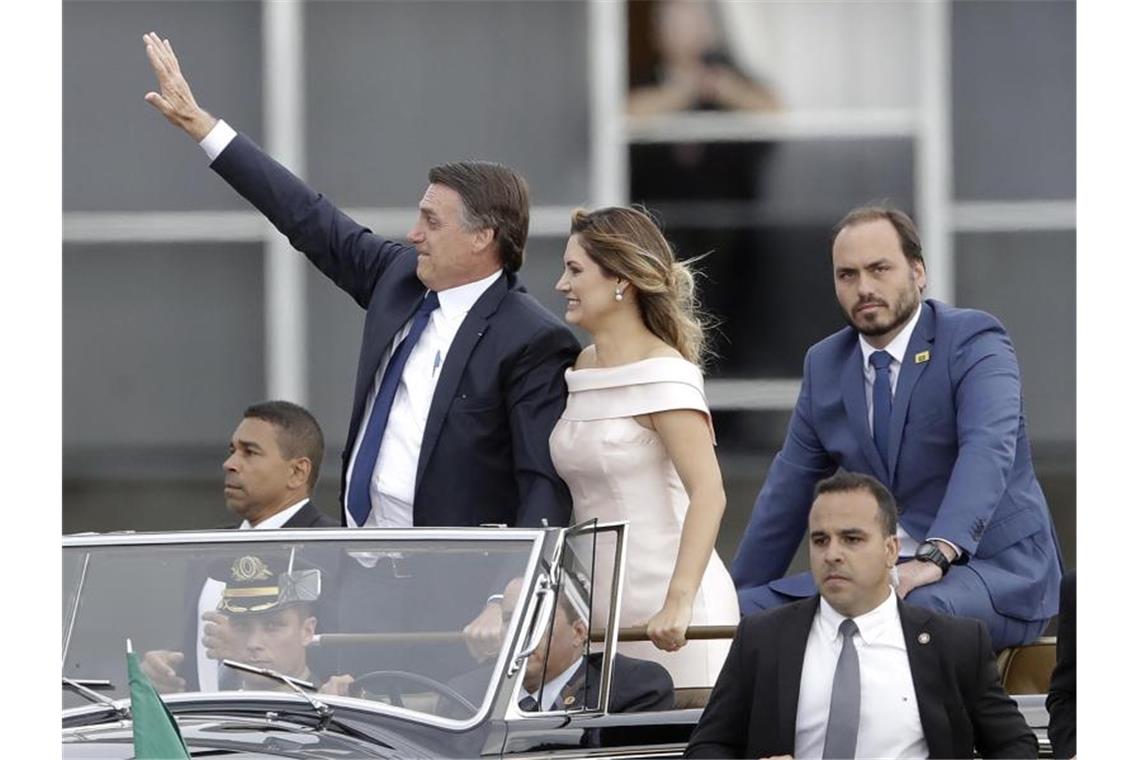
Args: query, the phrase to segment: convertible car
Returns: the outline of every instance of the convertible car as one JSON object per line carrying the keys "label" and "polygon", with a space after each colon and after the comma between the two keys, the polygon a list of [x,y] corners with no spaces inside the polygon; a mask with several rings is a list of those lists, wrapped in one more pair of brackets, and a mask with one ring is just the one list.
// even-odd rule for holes
{"label": "convertible car", "polygon": [[[191,757],[323,758],[410,757],[641,758],[680,757],[709,690],[677,690],[674,709],[645,712],[609,713],[616,641],[644,637],[644,631],[617,629],[626,524],[590,524],[563,529],[520,529],[290,530],[101,534],[63,538],[63,756],[67,758],[135,758],[127,659],[128,642],[178,725]],[[520,709],[527,659],[543,657],[558,604],[580,610],[589,627],[593,657],[601,662],[581,700],[557,700],[551,712]],[[509,586],[521,590],[516,604],[509,598],[498,652],[473,657],[462,632],[492,597]],[[1049,757],[1043,693],[1015,696]],[[690,631],[691,637],[732,636],[730,630]],[[595,567],[614,567],[609,577],[595,577]]]}

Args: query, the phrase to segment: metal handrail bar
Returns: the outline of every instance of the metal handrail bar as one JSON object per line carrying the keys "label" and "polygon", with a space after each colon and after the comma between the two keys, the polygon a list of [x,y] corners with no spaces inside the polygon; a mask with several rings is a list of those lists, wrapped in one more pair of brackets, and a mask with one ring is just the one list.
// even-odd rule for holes
{"label": "metal handrail bar", "polygon": [[[735,636],[737,625],[701,625],[699,626],[690,626],[687,630],[685,636],[687,640],[716,640],[731,639]],[[620,628],[618,632],[618,641],[622,642],[643,641],[650,641],[647,631],[647,626],[633,626]],[[591,632],[590,638],[592,642],[599,642],[603,640],[606,632],[596,629]]]}

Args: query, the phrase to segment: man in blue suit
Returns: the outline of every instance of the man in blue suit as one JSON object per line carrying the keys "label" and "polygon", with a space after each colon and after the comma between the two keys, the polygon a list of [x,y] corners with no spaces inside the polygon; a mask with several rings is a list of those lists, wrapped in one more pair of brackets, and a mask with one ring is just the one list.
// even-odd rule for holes
{"label": "man in blue suit", "polygon": [[[407,245],[380,237],[354,221],[238,132],[197,105],[168,40],[151,33],[144,37],[146,51],[160,87],[145,100],[199,143],[211,161],[211,168],[272,222],[311,262],[367,311],[341,476],[342,524],[354,527],[472,526],[489,523],[525,526],[566,526],[572,509],[569,492],[553,468],[547,439],[566,403],[565,371],[580,349],[571,331],[528,294],[516,276],[523,260],[529,220],[528,190],[522,177],[502,165],[467,160],[433,167]],[[498,604],[489,603],[479,618],[486,649],[495,651],[500,615]],[[406,564],[389,568],[395,582],[411,570]]]}
{"label": "man in blue suit", "polygon": [[926,276],[919,236],[911,219],[897,209],[867,207],[853,210],[836,226],[831,255],[837,299],[850,325],[815,345],[806,354],[801,390],[782,449],[773,462],[732,565],[743,615],[817,593],[809,573],[783,577],[804,533],[814,484],[839,469],[870,474],[889,486],[898,502],[901,555],[896,592],[909,603],[984,621],[996,649],[1034,640],[1057,610],[1061,565],[1053,523],[1031,462],[1017,360],[1008,335],[997,319],[986,313],[922,299]]}

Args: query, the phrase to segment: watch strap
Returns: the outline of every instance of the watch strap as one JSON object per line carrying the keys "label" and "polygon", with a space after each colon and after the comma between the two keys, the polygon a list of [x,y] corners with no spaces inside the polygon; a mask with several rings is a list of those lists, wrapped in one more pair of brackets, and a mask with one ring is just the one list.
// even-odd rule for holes
{"label": "watch strap", "polygon": [[925,541],[916,549],[915,558],[918,561],[929,562],[934,564],[939,567],[944,575],[948,572],[951,566],[951,562],[933,542]]}

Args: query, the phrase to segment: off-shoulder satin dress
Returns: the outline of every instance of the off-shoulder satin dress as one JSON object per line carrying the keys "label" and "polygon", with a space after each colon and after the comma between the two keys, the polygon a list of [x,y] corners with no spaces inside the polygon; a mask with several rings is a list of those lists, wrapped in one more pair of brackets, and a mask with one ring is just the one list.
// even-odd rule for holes
{"label": "off-shoulder satin dress", "polygon": [[[689,498],[659,434],[639,424],[634,416],[677,409],[698,410],[712,427],[701,372],[696,365],[677,357],[650,358],[618,367],[567,370],[568,399],[564,413],[551,434],[550,451],[556,469],[573,494],[573,521],[629,521],[626,566],[622,593],[621,626],[643,625],[662,607],[675,564]],[[714,684],[731,644],[726,641],[691,641],[675,654],[661,651],[650,642],[620,642],[618,649],[625,655],[656,661],[668,669],[677,687],[706,687]],[[714,549],[693,604],[693,625],[737,624],[739,617],[737,598],[730,575]],[[612,571],[612,557],[598,555],[595,577],[605,579]],[[608,614],[608,597],[595,591],[594,618]]]}

